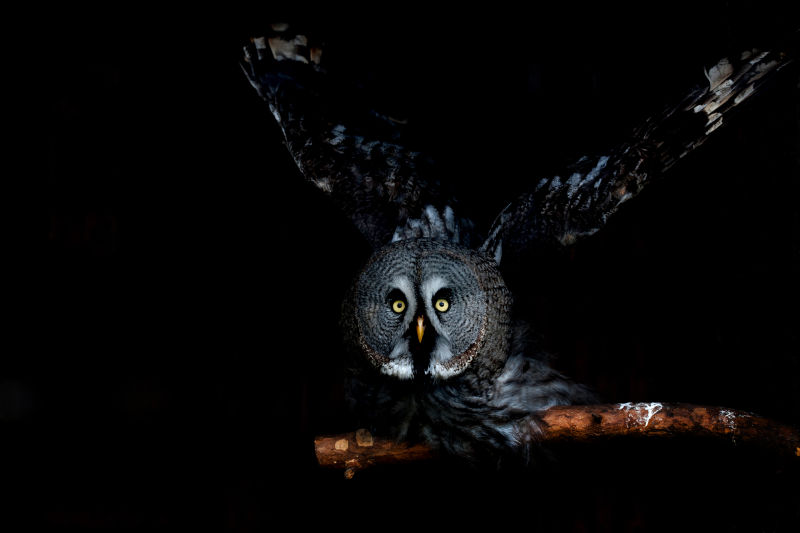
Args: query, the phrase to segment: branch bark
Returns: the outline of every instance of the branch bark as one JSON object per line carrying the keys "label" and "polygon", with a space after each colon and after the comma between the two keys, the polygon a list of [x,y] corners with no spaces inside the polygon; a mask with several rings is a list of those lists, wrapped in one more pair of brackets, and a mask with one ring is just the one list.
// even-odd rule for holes
{"label": "branch bark", "polygon": [[[719,407],[701,406],[685,404],[635,403],[580,406],[557,406],[542,412],[542,442],[585,442],[622,436],[671,437],[687,435],[728,439],[733,443],[751,443],[774,450],[777,454],[800,459],[800,431],[796,428],[747,412]],[[426,445],[419,443],[412,444],[374,437],[365,428],[357,431],[331,436],[322,436],[315,439],[316,455],[320,466],[344,469],[346,478],[352,478],[357,471],[378,464],[406,463],[436,458],[436,452]]]}

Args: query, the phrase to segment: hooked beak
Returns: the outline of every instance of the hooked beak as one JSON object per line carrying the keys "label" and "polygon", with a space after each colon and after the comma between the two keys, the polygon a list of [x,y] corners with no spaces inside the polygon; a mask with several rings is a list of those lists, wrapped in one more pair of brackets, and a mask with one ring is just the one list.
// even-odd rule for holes
{"label": "hooked beak", "polygon": [[418,340],[421,344],[423,336],[425,328],[424,317],[420,315],[417,319],[417,323],[416,330]]}

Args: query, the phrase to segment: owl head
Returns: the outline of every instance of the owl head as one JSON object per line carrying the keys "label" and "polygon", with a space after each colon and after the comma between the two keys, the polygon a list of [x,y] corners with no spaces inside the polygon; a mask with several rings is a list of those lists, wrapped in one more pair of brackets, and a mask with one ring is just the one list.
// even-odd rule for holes
{"label": "owl head", "polygon": [[401,380],[448,380],[468,370],[491,373],[501,367],[506,357],[509,338],[508,328],[512,299],[494,260],[478,252],[448,242],[429,239],[413,239],[398,241],[376,252],[358,275],[344,308],[347,336],[357,356],[382,374]]}

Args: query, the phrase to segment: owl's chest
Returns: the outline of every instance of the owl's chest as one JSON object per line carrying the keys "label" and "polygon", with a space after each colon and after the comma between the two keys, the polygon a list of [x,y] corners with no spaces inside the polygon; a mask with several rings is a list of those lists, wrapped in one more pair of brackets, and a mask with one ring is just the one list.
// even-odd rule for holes
{"label": "owl's chest", "polygon": [[394,384],[377,387],[366,397],[371,400],[361,405],[362,412],[378,427],[382,426],[387,430],[411,434],[436,432],[443,429],[475,424],[479,420],[485,419],[488,412],[491,408],[491,390],[480,390],[455,383],[427,383],[407,384],[398,385]]}

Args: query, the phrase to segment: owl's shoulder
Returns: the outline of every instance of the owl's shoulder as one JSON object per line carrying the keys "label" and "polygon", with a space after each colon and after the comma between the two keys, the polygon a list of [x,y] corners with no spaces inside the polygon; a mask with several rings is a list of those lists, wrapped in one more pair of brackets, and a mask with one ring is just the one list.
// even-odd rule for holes
{"label": "owl's shoulder", "polygon": [[563,405],[581,403],[590,403],[596,400],[595,395],[585,386],[574,382],[553,367],[551,355],[542,348],[526,323],[516,322],[511,332],[512,338],[511,349],[502,369],[494,381],[491,402],[497,409],[507,411],[510,415],[517,412],[528,413],[546,409],[555,405]]}

